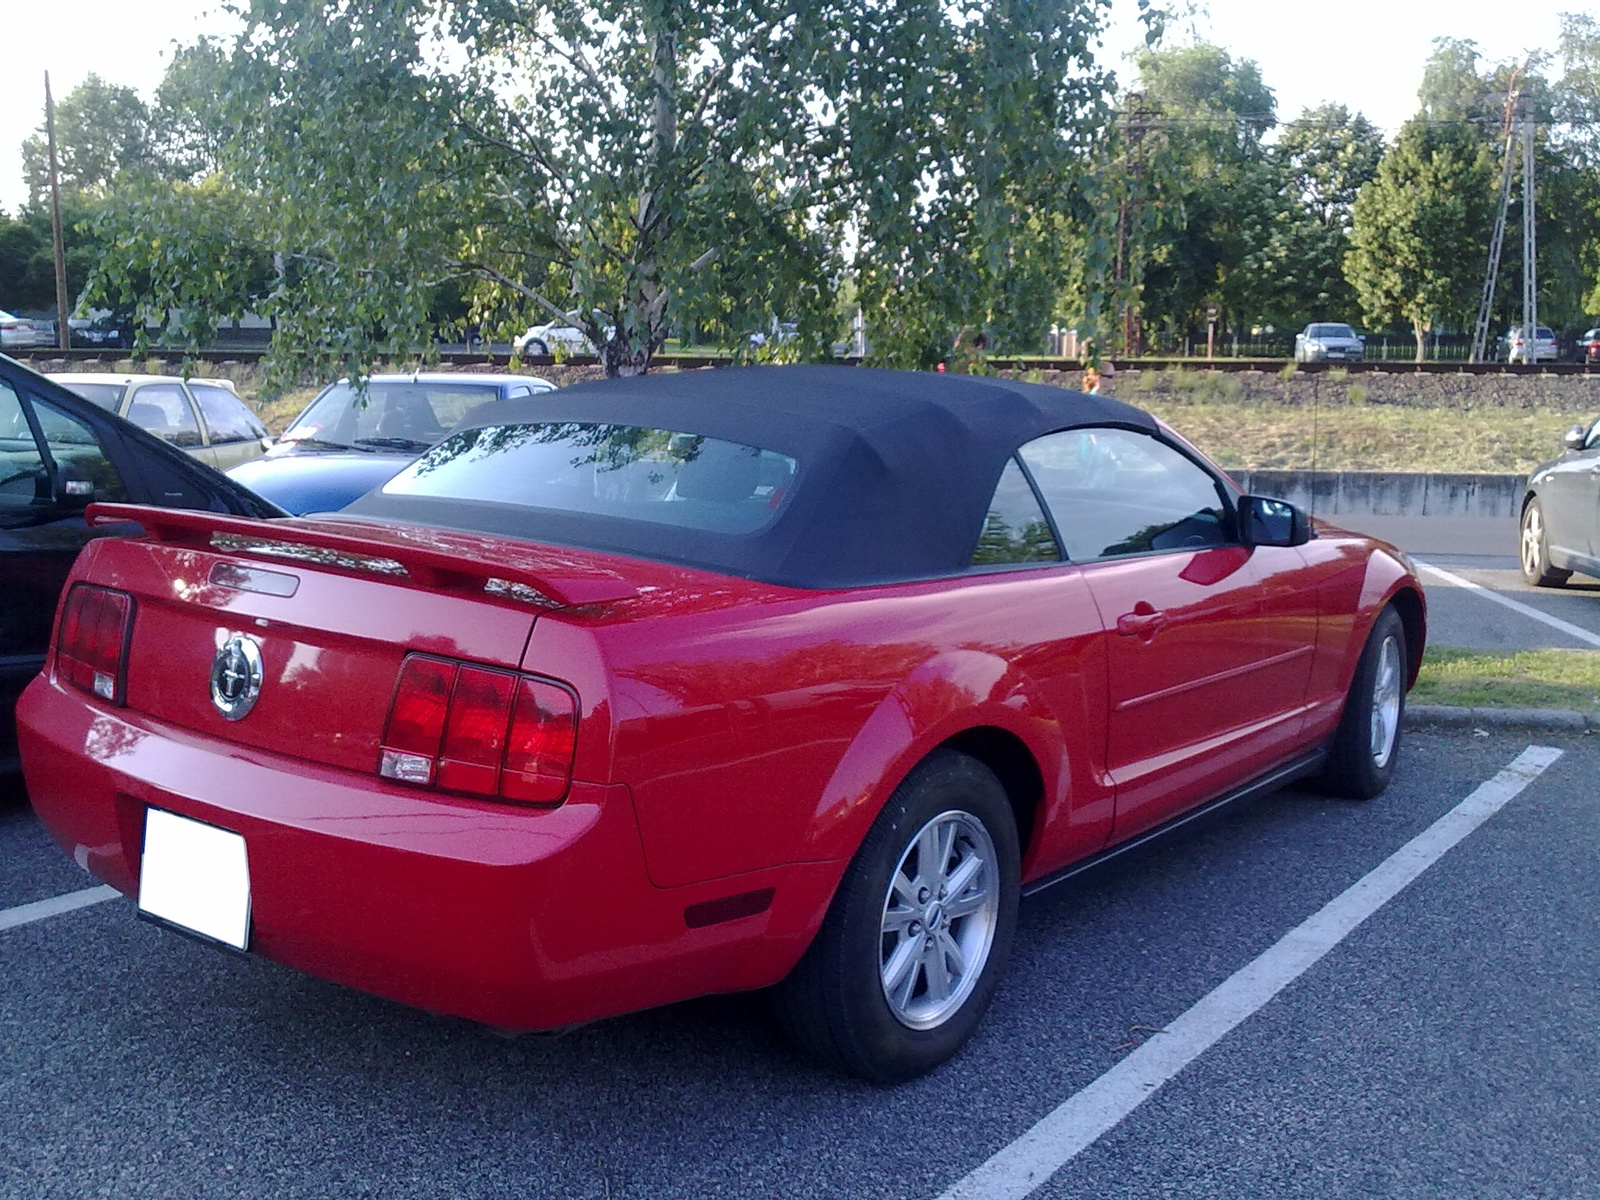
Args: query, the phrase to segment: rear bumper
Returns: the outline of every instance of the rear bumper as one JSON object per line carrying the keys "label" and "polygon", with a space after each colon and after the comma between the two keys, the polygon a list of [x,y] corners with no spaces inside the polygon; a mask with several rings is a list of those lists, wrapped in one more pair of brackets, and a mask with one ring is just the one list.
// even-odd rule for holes
{"label": "rear bumper", "polygon": [[[154,806],[235,831],[246,839],[252,898],[252,951],[320,977],[422,1008],[512,1028],[555,1028],[713,992],[765,986],[781,978],[799,957],[827,904],[844,864],[801,864],[683,888],[661,889],[649,883],[628,788],[577,783],[561,808],[542,810],[429,795],[380,780],[216,742],[96,702],[43,676],[29,686],[17,709],[24,771],[35,810],[60,846],[91,873],[129,895],[136,895],[145,808]],[[762,913],[695,929],[684,920],[687,906],[768,887],[775,888],[772,906]]]}

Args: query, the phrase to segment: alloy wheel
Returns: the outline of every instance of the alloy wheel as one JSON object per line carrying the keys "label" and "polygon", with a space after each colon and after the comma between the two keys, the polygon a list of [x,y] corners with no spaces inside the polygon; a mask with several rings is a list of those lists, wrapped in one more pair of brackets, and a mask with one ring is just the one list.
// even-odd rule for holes
{"label": "alloy wheel", "polygon": [[962,1006],[981,977],[995,939],[1000,904],[999,865],[994,843],[983,823],[969,813],[953,810],[936,815],[909,841],[892,874],[882,909],[880,948],[880,981],[890,1010],[901,1025],[924,1031],[939,1026]]}
{"label": "alloy wheel", "polygon": [[1369,747],[1373,762],[1380,770],[1386,766],[1393,752],[1398,734],[1403,686],[1399,643],[1391,636],[1385,638],[1381,646],[1374,678],[1370,722],[1370,736]]}

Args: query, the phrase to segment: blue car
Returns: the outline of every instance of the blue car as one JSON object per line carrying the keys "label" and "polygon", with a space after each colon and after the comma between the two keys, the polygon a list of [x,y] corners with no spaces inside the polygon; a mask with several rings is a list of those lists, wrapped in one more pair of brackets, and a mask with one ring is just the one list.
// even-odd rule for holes
{"label": "blue car", "polygon": [[344,379],[325,388],[294,421],[265,456],[231,469],[228,476],[292,514],[338,510],[386,481],[438,441],[469,412],[487,403],[554,390],[556,385],[538,377],[419,373],[402,375],[373,375],[360,390]]}

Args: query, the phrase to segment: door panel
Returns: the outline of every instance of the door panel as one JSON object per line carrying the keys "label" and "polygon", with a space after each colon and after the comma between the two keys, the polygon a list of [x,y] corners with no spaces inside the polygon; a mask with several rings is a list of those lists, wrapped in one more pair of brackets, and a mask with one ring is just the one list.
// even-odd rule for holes
{"label": "door panel", "polygon": [[1107,637],[1110,683],[1106,765],[1117,787],[1114,839],[1127,837],[1243,781],[1290,752],[1299,729],[1315,639],[1316,609],[1295,595],[1294,574],[1304,565],[1293,550],[1244,547],[1235,538],[1231,503],[1218,479],[1179,449],[1148,434],[1113,428],[1068,430],[1039,439],[1019,451],[1050,510],[1069,557],[1081,563]]}

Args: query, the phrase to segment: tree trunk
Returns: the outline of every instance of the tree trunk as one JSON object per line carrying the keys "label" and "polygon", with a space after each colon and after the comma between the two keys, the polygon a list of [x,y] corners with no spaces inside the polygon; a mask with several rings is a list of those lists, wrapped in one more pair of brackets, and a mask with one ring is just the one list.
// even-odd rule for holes
{"label": "tree trunk", "polygon": [[1413,317],[1412,322],[1416,339],[1416,347],[1415,362],[1420,364],[1425,361],[1426,337],[1431,328],[1431,321],[1424,321]]}

